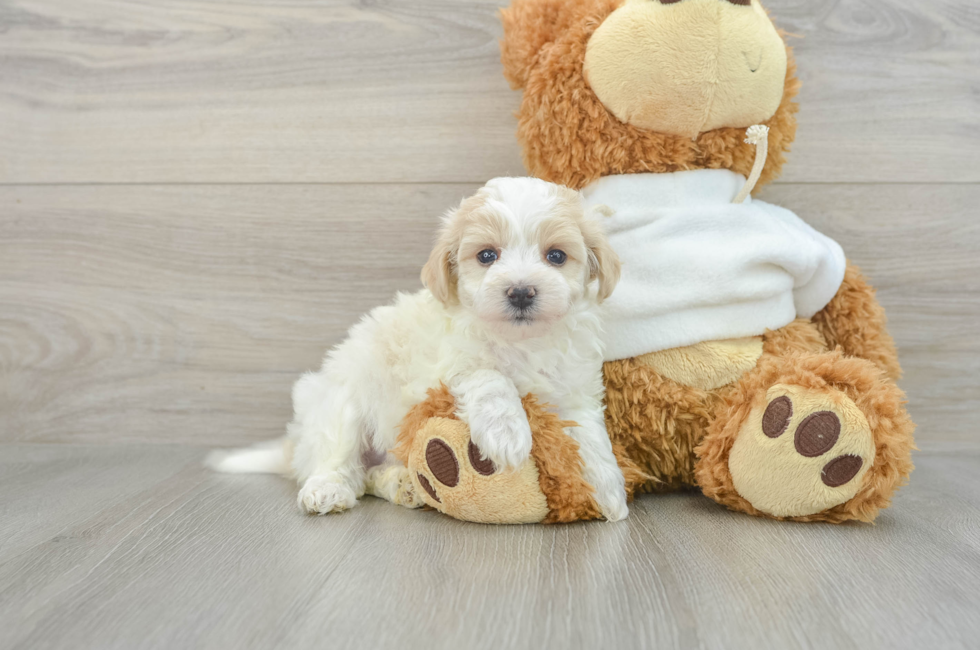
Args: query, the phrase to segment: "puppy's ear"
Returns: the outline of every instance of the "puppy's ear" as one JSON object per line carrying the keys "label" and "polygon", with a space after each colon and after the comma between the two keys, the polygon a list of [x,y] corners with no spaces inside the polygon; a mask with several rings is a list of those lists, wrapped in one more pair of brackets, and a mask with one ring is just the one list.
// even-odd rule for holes
{"label": "puppy's ear", "polygon": [[422,269],[421,278],[424,285],[439,301],[448,306],[458,303],[456,266],[457,262],[458,237],[453,226],[455,213],[450,212],[444,219],[435,245],[428,260]]}
{"label": "puppy's ear", "polygon": [[621,272],[621,263],[618,256],[609,243],[605,233],[605,228],[601,219],[612,215],[612,210],[606,206],[600,205],[589,210],[582,223],[582,230],[585,243],[589,251],[589,259],[590,281],[597,280],[599,284],[597,298],[600,303],[611,295],[620,278]]}

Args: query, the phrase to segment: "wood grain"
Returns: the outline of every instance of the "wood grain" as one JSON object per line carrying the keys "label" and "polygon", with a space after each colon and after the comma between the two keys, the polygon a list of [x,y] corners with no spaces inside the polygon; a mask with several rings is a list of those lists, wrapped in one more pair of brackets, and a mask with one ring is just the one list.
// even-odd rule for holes
{"label": "wood grain", "polygon": [[0,564],[42,543],[64,541],[68,531],[106,509],[122,504],[129,509],[145,490],[171,477],[187,464],[199,462],[201,455],[198,449],[169,446],[156,449],[150,454],[146,448],[129,445],[98,446],[25,445],[13,447],[0,445]]}
{"label": "wood grain", "polygon": [[[980,479],[980,447],[966,453],[919,455],[914,483],[874,525],[791,525],[730,513],[700,495],[643,496],[626,522],[552,526],[484,526],[454,521],[434,512],[410,511],[370,498],[348,513],[313,519],[294,510],[293,487],[277,477],[210,475],[181,449],[14,445],[0,445],[5,464],[30,464],[42,453],[47,470],[73,464],[83,512],[33,537],[31,547],[12,553],[0,547],[0,646],[16,650],[90,647],[107,648],[476,648],[967,648],[980,632]],[[2,485],[0,509],[40,507],[52,490],[50,473],[34,472]],[[160,471],[144,476],[116,466],[127,461],[143,467],[157,463]],[[105,472],[112,472],[120,494],[104,493]]]}
{"label": "wood grain", "polygon": [[[0,183],[267,182],[482,182],[491,177],[522,173],[513,117],[520,96],[507,88],[499,65],[497,8],[506,2],[396,0],[367,4],[340,0],[186,1],[176,10],[148,0],[6,0],[0,4]],[[976,153],[980,143],[980,20],[973,0],[770,0],[766,3],[780,26],[793,33],[803,86],[798,142],[783,180],[790,182],[980,182]]]}
{"label": "wood grain", "polygon": [[[438,215],[476,187],[469,184],[360,186],[0,187],[0,253],[5,275],[0,287],[0,364],[8,381],[0,394],[0,439],[53,442],[143,442],[227,445],[279,436],[290,416],[289,390],[301,372],[318,367],[321,357],[363,313],[401,291],[419,289],[418,272],[427,255]],[[762,197],[795,210],[819,229],[843,242],[852,259],[864,268],[881,292],[907,373],[904,383],[921,440],[976,440],[975,418],[980,394],[980,343],[974,326],[980,317],[980,225],[975,218],[980,186],[883,185],[863,186],[781,185]]]}

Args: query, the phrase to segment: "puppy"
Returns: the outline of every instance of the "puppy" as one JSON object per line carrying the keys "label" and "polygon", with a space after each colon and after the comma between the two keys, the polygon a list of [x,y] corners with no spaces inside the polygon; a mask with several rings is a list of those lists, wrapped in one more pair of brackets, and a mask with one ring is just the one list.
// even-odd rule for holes
{"label": "puppy", "polygon": [[400,294],[392,305],[376,308],[351,329],[346,340],[328,353],[320,370],[300,377],[293,390],[294,416],[284,440],[209,458],[213,468],[228,472],[279,472],[293,475],[301,484],[298,501],[305,512],[323,514],[351,508],[365,491],[412,508],[422,504],[406,469],[387,452],[395,445],[399,424],[411,407],[426,398],[426,390],[444,381],[456,399],[459,418],[469,425],[473,442],[500,469],[517,467],[528,458],[533,441],[520,397],[530,392],[555,407],[562,418],[579,424],[566,432],[579,443],[586,480],[595,487],[597,502],[606,520],[621,520],[628,515],[623,476],[618,466],[604,425],[599,303],[611,294],[620,276],[620,262],[607,242],[599,214],[585,212],[579,192],[533,178],[497,178],[446,215],[436,245],[421,273],[425,289],[412,295]]}

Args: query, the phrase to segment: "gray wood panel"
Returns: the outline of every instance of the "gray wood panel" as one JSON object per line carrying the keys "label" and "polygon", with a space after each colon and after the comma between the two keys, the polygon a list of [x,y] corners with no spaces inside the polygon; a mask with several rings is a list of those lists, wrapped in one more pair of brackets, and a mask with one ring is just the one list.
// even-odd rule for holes
{"label": "gray wood panel", "polygon": [[[5,276],[0,286],[0,359],[8,380],[0,393],[0,439],[29,441],[144,442],[226,445],[278,436],[290,415],[289,389],[300,372],[317,367],[322,356],[366,310],[389,300],[396,291],[419,288],[418,271],[427,255],[438,215],[476,187],[471,185],[301,186],[0,187],[0,252]],[[801,185],[773,186],[762,198],[792,208],[817,228],[838,239],[879,288],[908,373],[904,381],[921,440],[976,440],[975,420],[980,392],[980,343],[975,333],[980,314],[980,225],[976,218],[980,187],[973,185]]]}
{"label": "gray wood panel", "polygon": [[[0,646],[14,650],[41,648],[476,648],[934,648],[973,647],[980,630],[980,447],[956,453],[919,454],[913,483],[875,525],[801,525],[757,519],[727,511],[698,495],[643,496],[626,522],[551,526],[499,527],[460,523],[434,512],[410,511],[370,498],[349,513],[318,518],[303,516],[294,508],[294,487],[279,477],[210,475],[184,449],[132,447],[126,452],[98,447],[11,445],[0,445],[5,464],[40,462],[39,469],[73,464],[83,511],[32,536],[30,548],[0,548]],[[39,471],[2,483],[0,510],[60,515],[47,472]],[[117,468],[122,462],[160,467],[147,475]],[[114,473],[120,494],[104,493],[105,473]]]}
{"label": "gray wood panel", "polygon": [[[228,3],[190,0],[175,7],[145,0],[106,3],[95,0],[5,0],[0,3],[0,182],[477,182],[522,171],[512,115],[520,99],[503,81],[498,60],[498,1],[451,0],[360,3],[337,0]],[[767,3],[779,25],[792,32],[804,85],[799,138],[784,180],[792,182],[977,182],[980,178],[975,152],[980,145],[980,18],[973,0],[771,0]]]}

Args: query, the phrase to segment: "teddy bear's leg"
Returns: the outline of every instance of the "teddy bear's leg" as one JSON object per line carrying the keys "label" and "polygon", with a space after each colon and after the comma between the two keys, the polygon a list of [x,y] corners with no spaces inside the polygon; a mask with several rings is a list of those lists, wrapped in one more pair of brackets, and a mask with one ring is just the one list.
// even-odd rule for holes
{"label": "teddy bear's leg", "polygon": [[695,446],[701,441],[713,416],[718,399],[717,392],[686,386],[665,377],[639,359],[635,358],[604,363],[604,375],[606,387],[606,425],[613,446],[621,449],[624,456],[632,461],[646,477],[637,488],[641,492],[666,492],[694,485]]}
{"label": "teddy bear's leg", "polygon": [[730,508],[756,515],[811,521],[873,520],[879,509],[887,506],[894,491],[905,481],[912,468],[911,457],[914,426],[904,408],[904,394],[883,370],[869,360],[845,357],[840,351],[763,358],[757,367],[724,396],[703,442],[697,449],[696,478],[705,494]]}
{"label": "teddy bear's leg", "polygon": [[894,342],[886,328],[886,316],[884,310],[875,298],[875,292],[855,265],[848,263],[843,282],[834,298],[812,319],[832,350],[840,345],[845,355],[870,360],[883,369],[890,379],[897,381],[902,375]]}
{"label": "teddy bear's leg", "polygon": [[396,460],[392,459],[372,467],[367,471],[365,485],[366,493],[408,508],[417,508],[424,505],[424,499],[417,493],[409,470]]}

